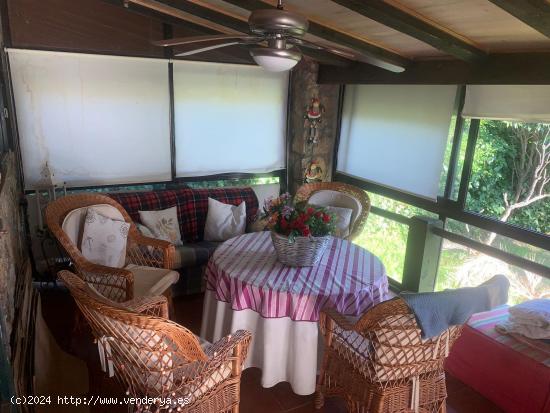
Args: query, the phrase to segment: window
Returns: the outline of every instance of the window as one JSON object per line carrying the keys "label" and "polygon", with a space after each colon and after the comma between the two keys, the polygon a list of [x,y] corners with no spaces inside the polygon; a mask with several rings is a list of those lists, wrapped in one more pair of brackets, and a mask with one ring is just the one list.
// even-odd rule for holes
{"label": "window", "polygon": [[480,123],[479,133],[477,139],[466,203],[466,209],[510,223],[544,233],[550,233],[550,124],[517,122],[483,119]]}
{"label": "window", "polygon": [[[467,144],[470,125],[470,119],[462,119],[462,125],[459,138],[460,140],[460,144],[456,161],[456,167],[452,184],[452,190],[450,193],[450,198],[456,200],[458,196],[460,186],[460,182]],[[440,190],[439,195],[444,197],[447,182],[447,178],[449,171],[451,154],[452,150],[456,124],[456,116],[453,116],[453,122],[451,122],[449,133],[449,137],[444,157],[443,170],[440,179]]]}
{"label": "window", "polygon": [[[359,245],[367,249],[380,258],[386,269],[388,276],[398,282],[402,282],[408,234],[409,230],[408,225],[380,216],[371,211],[368,218],[366,226],[361,235],[356,238],[354,242]],[[382,209],[402,215],[406,217],[412,217],[416,215],[420,215],[436,217],[436,215],[413,206],[379,195],[373,193],[369,193],[372,205]]]}
{"label": "window", "polygon": [[9,50],[10,66],[16,104],[26,189],[32,189],[40,186],[44,179],[43,173],[46,163],[58,182],[66,182],[68,186],[79,186],[152,182],[170,180],[170,150],[168,68],[166,61],[149,59],[23,50]]}
{"label": "window", "polygon": [[342,120],[342,127],[338,157],[338,171],[365,179],[397,189],[432,199],[437,198],[445,150],[456,97],[456,86],[379,85],[347,86],[345,97]]}
{"label": "window", "polygon": [[269,172],[284,168],[285,162],[286,100],[288,85],[288,74],[268,72],[256,66],[174,61],[175,124],[176,144],[176,176],[181,177],[211,175],[232,172],[253,172],[258,173]]}
{"label": "window", "polygon": [[[443,240],[436,285],[436,291],[463,287],[476,286],[497,274],[503,274],[510,280],[509,304],[516,304],[530,299],[550,297],[550,280],[521,268],[510,265],[504,262],[474,250],[447,240]],[[533,254],[539,254],[541,259],[546,254],[546,265],[550,264],[547,251],[539,250]]]}

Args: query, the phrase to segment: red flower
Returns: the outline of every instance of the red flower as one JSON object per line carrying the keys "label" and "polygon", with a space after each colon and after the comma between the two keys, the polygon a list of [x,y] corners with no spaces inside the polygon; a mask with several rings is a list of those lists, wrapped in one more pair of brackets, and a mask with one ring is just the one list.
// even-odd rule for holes
{"label": "red flower", "polygon": [[315,211],[312,207],[309,207],[307,210],[307,214],[309,215],[313,215]]}
{"label": "red flower", "polygon": [[331,217],[327,214],[323,214],[323,222],[328,223],[330,221]]}
{"label": "red flower", "polygon": [[288,221],[283,217],[281,220],[280,225],[281,223],[281,227],[284,231],[285,230],[288,228]]}
{"label": "red flower", "polygon": [[301,230],[302,236],[309,236],[311,234],[310,230],[308,226],[306,226]]}

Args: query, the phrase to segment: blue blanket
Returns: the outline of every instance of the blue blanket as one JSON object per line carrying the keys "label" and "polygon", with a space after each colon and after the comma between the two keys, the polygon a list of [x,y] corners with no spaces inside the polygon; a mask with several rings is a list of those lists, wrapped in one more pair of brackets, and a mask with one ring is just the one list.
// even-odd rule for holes
{"label": "blue blanket", "polygon": [[431,338],[440,334],[451,326],[464,324],[472,314],[487,311],[497,306],[505,304],[508,300],[509,280],[503,275],[496,275],[478,287],[470,287],[438,292],[418,293],[409,293],[405,292],[400,294],[414,314],[421,329],[423,338]]}

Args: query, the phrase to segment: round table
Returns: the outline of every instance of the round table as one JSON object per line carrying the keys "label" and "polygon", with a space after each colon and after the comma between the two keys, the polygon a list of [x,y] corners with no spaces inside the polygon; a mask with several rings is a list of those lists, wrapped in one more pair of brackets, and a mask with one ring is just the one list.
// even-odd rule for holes
{"label": "round table", "polygon": [[296,394],[310,394],[314,392],[319,356],[317,323],[322,307],[331,307],[349,316],[358,316],[388,297],[388,281],[384,267],[378,258],[366,250],[345,240],[333,238],[320,262],[312,267],[288,267],[277,260],[269,232],[258,232],[241,235],[226,241],[217,249],[207,265],[206,273],[207,287],[201,331],[201,336],[212,342],[239,329],[252,330],[253,340],[245,367],[260,367],[262,371],[262,385],[269,388],[281,381],[289,381]]}

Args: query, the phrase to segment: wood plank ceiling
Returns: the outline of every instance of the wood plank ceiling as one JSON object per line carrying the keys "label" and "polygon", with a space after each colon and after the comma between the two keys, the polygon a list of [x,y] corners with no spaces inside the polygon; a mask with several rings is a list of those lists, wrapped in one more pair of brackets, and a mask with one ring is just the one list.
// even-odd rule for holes
{"label": "wood plank ceiling", "polygon": [[[421,59],[450,56],[449,47],[436,38],[447,35],[447,43],[455,42],[464,47],[470,46],[474,55],[476,49],[483,53],[530,51],[550,51],[550,11],[550,5],[542,0],[398,0],[368,0],[285,0],[285,8],[305,15],[312,23],[383,49],[410,59]],[[276,0],[194,0],[187,1],[169,0],[130,0],[128,2],[153,7],[163,4],[176,9],[189,10],[188,14],[201,15],[200,8],[207,9],[245,21],[252,9],[276,5]],[[207,20],[201,22],[208,26],[227,26],[214,15],[204,14]]]}
{"label": "wood plank ceiling", "polygon": [[[543,62],[545,67],[550,51],[550,4],[545,0],[319,0],[285,0],[285,9],[305,15],[310,21],[310,29],[305,39],[320,40],[367,53],[418,72],[419,68],[433,70],[456,62],[463,75],[483,67],[487,68],[509,61],[520,61],[522,53],[529,53],[533,62]],[[186,29],[198,34],[227,33],[248,33],[247,17],[253,9],[274,7],[277,0],[101,0],[107,3],[125,7],[130,11],[150,16],[165,22],[164,37],[171,37],[186,33]],[[353,72],[356,79],[367,77],[371,81],[384,72],[367,64],[352,64],[344,59],[325,52],[303,50],[311,57],[333,65],[350,65],[349,68],[329,69],[324,77],[325,81],[343,82],[344,76]],[[246,61],[246,51],[242,53],[234,52],[239,59]],[[356,74],[366,72],[365,76]]]}

